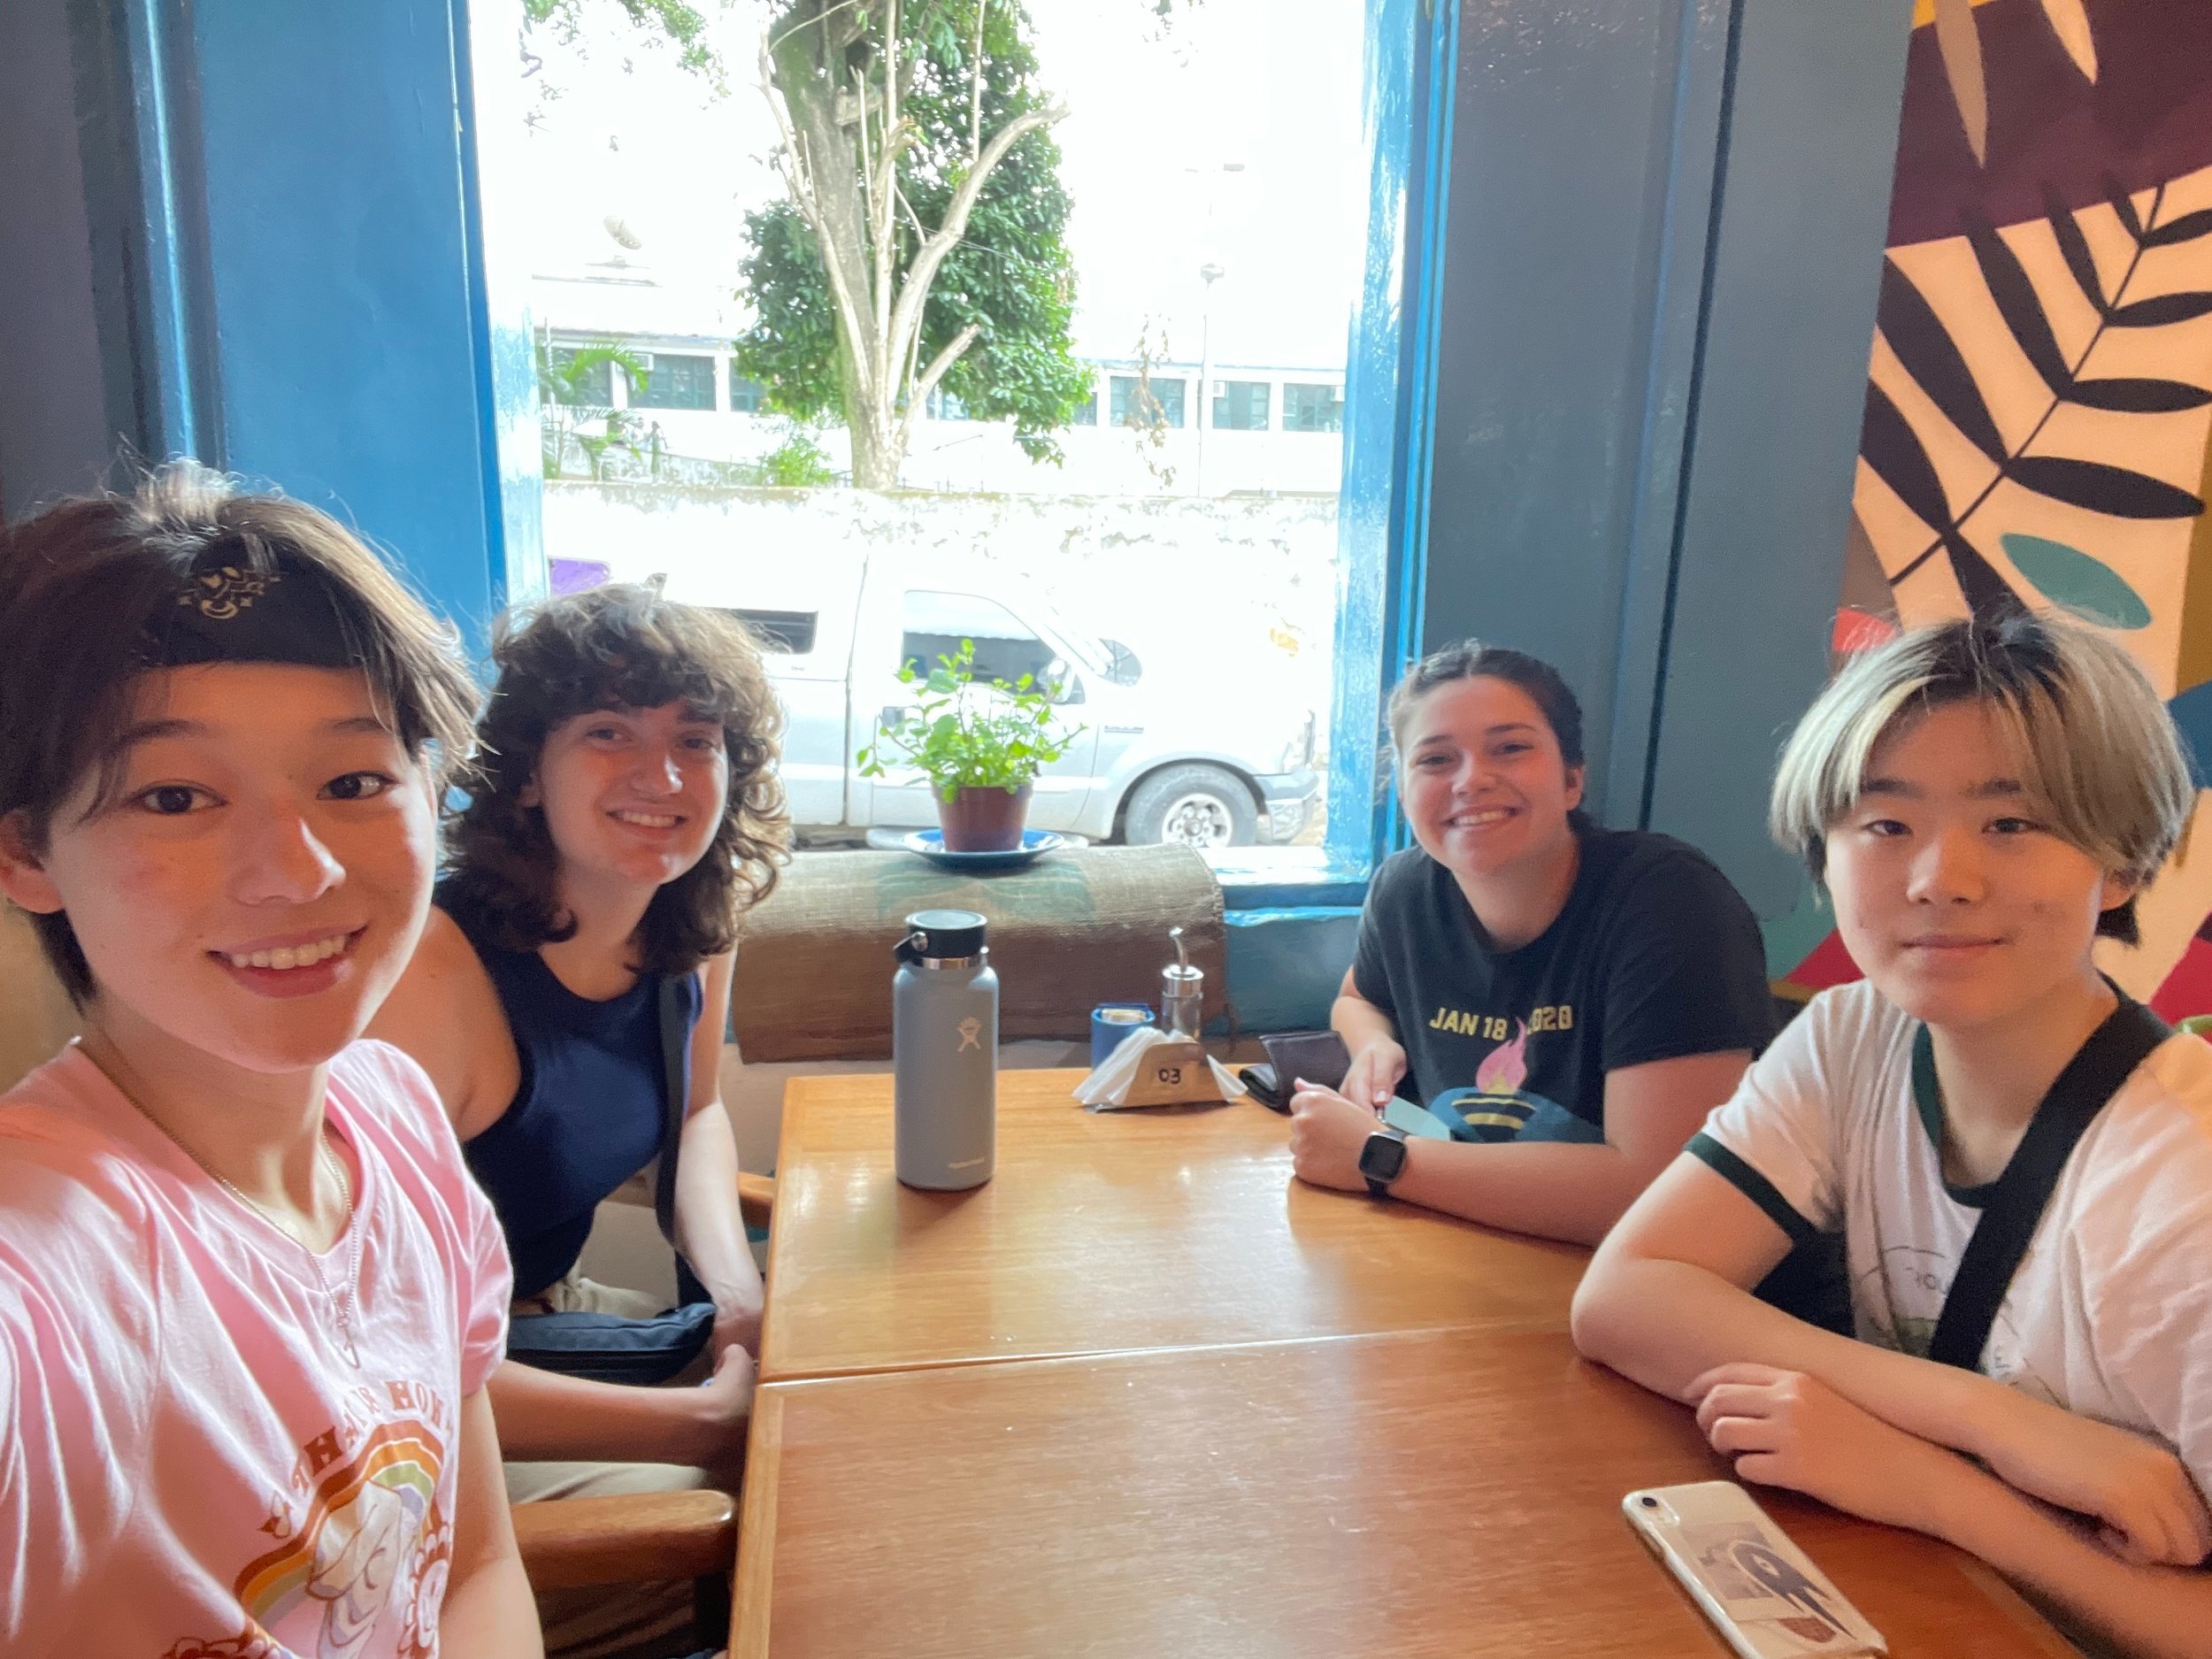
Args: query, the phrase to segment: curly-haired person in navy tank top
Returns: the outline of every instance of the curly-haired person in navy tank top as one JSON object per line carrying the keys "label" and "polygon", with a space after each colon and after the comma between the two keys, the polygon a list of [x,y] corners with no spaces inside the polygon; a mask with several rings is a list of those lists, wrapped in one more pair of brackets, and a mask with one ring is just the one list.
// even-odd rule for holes
{"label": "curly-haired person in navy tank top", "polygon": [[[719,613],[664,602],[649,588],[615,585],[555,599],[503,622],[494,647],[499,674],[478,734],[480,752],[423,944],[374,1029],[419,1059],[434,1081],[504,1230],[516,1270],[517,1311],[589,1311],[648,1317],[659,1300],[587,1280],[575,1270],[598,1205],[656,1157],[665,1102],[657,997],[672,980],[691,1021],[687,1111],[677,1164],[676,1242],[717,1308],[703,1386],[632,1387],[551,1373],[508,1359],[489,1385],[507,1452],[510,1496],[526,1499],[732,1484],[749,1417],[764,1291],[737,1211],[738,1156],[718,1082],[739,918],[772,887],[789,837],[775,765],[781,718],[757,648],[741,624]],[[686,1620],[688,1589],[672,1586],[657,1611],[572,1593],[540,1599],[551,1651],[595,1649],[618,1636],[626,1652],[653,1649],[636,1639]]]}

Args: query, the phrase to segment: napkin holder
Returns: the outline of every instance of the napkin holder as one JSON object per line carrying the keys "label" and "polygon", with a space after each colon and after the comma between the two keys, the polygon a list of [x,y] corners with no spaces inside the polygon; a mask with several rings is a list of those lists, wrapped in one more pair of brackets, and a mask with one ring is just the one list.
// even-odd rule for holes
{"label": "napkin holder", "polygon": [[1198,1040],[1177,1037],[1153,1027],[1141,1027],[1120,1043],[1107,1059],[1078,1084],[1073,1092],[1076,1099],[1093,1110],[1192,1104],[1215,1104],[1240,1098],[1248,1090],[1225,1066],[1207,1055]]}
{"label": "napkin holder", "polygon": [[1132,1108],[1189,1103],[1219,1103],[1224,1095],[1200,1042],[1188,1040],[1172,1040],[1152,1044],[1145,1051],[1122,1104]]}

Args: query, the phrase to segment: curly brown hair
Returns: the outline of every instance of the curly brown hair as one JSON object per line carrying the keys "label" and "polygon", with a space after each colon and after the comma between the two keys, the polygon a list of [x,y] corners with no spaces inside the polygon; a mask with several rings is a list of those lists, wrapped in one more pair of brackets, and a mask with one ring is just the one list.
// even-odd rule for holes
{"label": "curly brown hair", "polygon": [[789,851],[790,826],[777,766],[783,719],[756,641],[743,623],[722,611],[665,602],[655,588],[617,583],[511,611],[495,628],[492,657],[499,673],[479,727],[477,764],[461,786],[469,802],[452,819],[449,892],[455,902],[484,917],[501,948],[524,952],[573,936],[575,921],[561,912],[556,889],[558,859],[541,808],[522,804],[550,732],[576,715],[612,708],[651,709],[680,700],[693,718],[721,724],[729,771],[724,816],[710,848],[696,864],[656,893],[639,927],[639,972],[671,975],[687,972],[735,944],[741,917],[771,892]]}

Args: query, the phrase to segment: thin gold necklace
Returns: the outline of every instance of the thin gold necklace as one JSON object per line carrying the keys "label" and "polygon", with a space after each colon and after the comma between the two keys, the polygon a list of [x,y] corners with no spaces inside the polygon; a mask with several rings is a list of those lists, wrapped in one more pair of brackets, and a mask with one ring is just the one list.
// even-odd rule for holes
{"label": "thin gold necklace", "polygon": [[334,1292],[323,1277],[320,1256],[311,1245],[245,1191],[215,1170],[164,1126],[130,1091],[116,1084],[117,1090],[139,1114],[181,1150],[193,1164],[229,1194],[272,1226],[305,1248],[315,1263],[318,1281],[333,1305],[339,1348],[349,1364],[358,1369],[360,1362],[352,1325],[362,1256],[362,1229],[357,1225],[356,1201],[352,1180],[329,1143],[330,1131],[326,1123],[318,1133],[319,1162],[333,1177],[343,1196],[346,1230],[351,1234],[348,1265],[340,1291]]}

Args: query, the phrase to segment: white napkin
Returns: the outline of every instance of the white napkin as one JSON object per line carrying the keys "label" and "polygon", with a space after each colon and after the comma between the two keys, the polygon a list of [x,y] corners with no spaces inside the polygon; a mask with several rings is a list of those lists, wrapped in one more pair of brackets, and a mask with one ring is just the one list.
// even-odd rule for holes
{"label": "white napkin", "polygon": [[[1162,1042],[1178,1040],[1156,1027],[1140,1027],[1120,1043],[1109,1057],[1077,1085],[1073,1092],[1079,1102],[1094,1110],[1123,1110],[1146,1051]],[[1208,1055],[1207,1061],[1225,1102],[1242,1098],[1249,1091],[1225,1064]]]}

